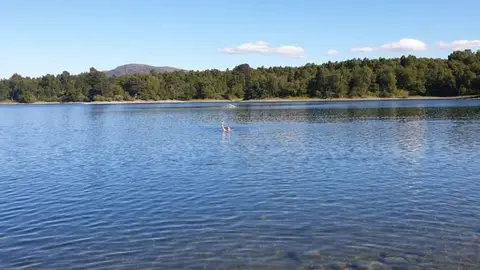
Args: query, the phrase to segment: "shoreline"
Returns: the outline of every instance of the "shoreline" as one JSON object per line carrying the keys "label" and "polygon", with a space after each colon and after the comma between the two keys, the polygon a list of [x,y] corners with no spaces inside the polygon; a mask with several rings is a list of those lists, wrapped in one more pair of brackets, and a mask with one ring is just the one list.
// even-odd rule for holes
{"label": "shoreline", "polygon": [[81,102],[45,102],[41,101],[32,103],[22,103],[6,101],[0,101],[0,105],[46,105],[69,104],[101,105],[118,104],[157,104],[180,103],[238,103],[261,102],[328,102],[338,102],[361,101],[384,101],[407,100],[447,100],[480,99],[480,96],[476,95],[470,95],[468,96],[458,96],[446,97],[424,96],[396,97],[389,98],[375,97],[368,97],[362,98],[358,97],[354,98],[334,98],[330,99],[302,97],[286,98],[276,98],[258,99],[246,100],[238,99],[234,100],[222,99],[223,100],[217,99],[178,100],[144,100],[122,101],[103,101]]}

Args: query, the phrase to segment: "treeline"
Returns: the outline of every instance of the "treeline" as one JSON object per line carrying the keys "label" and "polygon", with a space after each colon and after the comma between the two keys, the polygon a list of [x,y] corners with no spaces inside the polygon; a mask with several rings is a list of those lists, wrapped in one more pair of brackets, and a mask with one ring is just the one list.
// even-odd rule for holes
{"label": "treeline", "polygon": [[380,97],[405,97],[409,95],[430,96],[455,96],[480,94],[480,51],[475,53],[470,50],[452,52],[446,59],[418,58],[410,55],[391,59],[355,59],[339,62],[330,62],[320,65],[310,64],[300,67],[290,67],[252,68],[247,64],[239,65],[231,70],[181,71],[135,75],[124,75],[117,77],[108,77],[105,73],[92,68],[87,72],[72,76],[66,71],[58,75],[48,74],[38,78],[23,77],[17,74],[12,75],[9,79],[0,80],[0,100],[24,103],[29,103],[38,101],[55,102],[125,101],[138,99],[145,100],[235,99],[250,99],[300,97],[326,98],[375,96]]}

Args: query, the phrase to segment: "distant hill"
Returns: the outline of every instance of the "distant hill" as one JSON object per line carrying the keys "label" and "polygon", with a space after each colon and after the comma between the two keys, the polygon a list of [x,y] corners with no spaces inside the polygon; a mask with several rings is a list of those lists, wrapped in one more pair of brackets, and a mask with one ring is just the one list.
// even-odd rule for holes
{"label": "distant hill", "polygon": [[135,74],[148,74],[152,69],[156,72],[165,72],[182,71],[183,69],[176,68],[167,66],[153,66],[141,64],[127,64],[125,65],[119,66],[114,69],[108,71],[104,71],[109,77],[112,76],[130,75]]}

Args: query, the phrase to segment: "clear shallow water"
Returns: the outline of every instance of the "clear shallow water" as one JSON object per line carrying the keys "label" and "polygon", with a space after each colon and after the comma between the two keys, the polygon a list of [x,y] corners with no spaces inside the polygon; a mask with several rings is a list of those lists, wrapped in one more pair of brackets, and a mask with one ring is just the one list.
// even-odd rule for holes
{"label": "clear shallow water", "polygon": [[[228,108],[221,103],[102,105],[34,105],[0,106],[0,269],[343,269],[364,269],[375,260],[388,269],[480,269],[480,100],[457,101],[384,101],[301,103],[234,103],[237,108]],[[230,134],[220,134],[219,127],[221,120],[235,130]]]}

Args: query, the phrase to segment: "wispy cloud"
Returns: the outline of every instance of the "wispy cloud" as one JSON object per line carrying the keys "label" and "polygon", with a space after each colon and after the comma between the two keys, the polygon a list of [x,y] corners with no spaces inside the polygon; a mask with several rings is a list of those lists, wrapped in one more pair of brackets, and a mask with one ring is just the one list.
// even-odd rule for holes
{"label": "wispy cloud", "polygon": [[371,52],[376,51],[397,52],[406,52],[419,51],[423,51],[427,49],[427,45],[422,41],[415,39],[408,38],[404,38],[394,42],[384,44],[379,47],[360,47],[351,49],[352,52]]}
{"label": "wispy cloud", "polygon": [[477,48],[480,49],[480,40],[454,40],[456,41],[448,42],[442,42],[444,41],[439,42],[439,47],[443,49],[448,49],[458,50],[473,49]]}
{"label": "wispy cloud", "polygon": [[374,48],[370,47],[361,47],[357,48],[352,48],[351,51],[354,52],[370,52],[374,51]]}
{"label": "wispy cloud", "polygon": [[220,53],[235,54],[249,54],[253,53],[270,54],[277,54],[286,56],[291,57],[304,57],[305,52],[304,48],[297,46],[285,46],[273,47],[268,43],[264,41],[258,41],[254,43],[245,43],[233,48],[226,48],[218,50]]}
{"label": "wispy cloud", "polygon": [[331,49],[327,51],[327,55],[333,56],[334,55],[338,55],[339,53],[339,51],[334,49]]}

